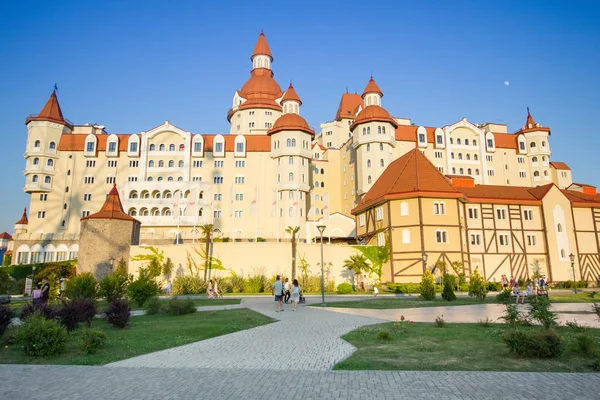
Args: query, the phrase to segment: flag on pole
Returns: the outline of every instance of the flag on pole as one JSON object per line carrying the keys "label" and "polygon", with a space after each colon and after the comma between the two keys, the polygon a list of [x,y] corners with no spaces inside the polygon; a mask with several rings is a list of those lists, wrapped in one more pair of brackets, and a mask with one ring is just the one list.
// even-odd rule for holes
{"label": "flag on pole", "polygon": [[250,215],[256,215],[257,213],[257,207],[258,195],[258,191],[257,187],[255,187],[253,200],[252,201],[250,205]]}
{"label": "flag on pole", "polygon": [[271,217],[276,216],[277,208],[277,192],[275,191],[273,191],[273,201],[271,205]]}
{"label": "flag on pole", "polygon": [[230,198],[230,217],[234,216],[233,215],[234,203],[233,185],[231,185],[230,188],[229,192]]}
{"label": "flag on pole", "polygon": [[329,193],[326,193],[323,197],[323,199],[324,205],[322,209],[323,219],[325,220],[329,219],[330,210],[329,209]]}

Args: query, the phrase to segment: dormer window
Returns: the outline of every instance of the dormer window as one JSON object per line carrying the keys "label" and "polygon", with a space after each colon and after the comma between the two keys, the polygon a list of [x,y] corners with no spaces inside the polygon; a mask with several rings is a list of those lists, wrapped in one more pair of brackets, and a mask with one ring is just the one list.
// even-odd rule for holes
{"label": "dormer window", "polygon": [[487,139],[487,144],[488,148],[493,148],[494,146],[493,139]]}
{"label": "dormer window", "polygon": [[129,146],[129,152],[132,153],[137,153],[138,149],[138,143],[136,142],[131,142]]}
{"label": "dormer window", "polygon": [[110,142],[108,148],[108,152],[113,153],[115,153],[117,150],[117,143],[115,142]]}
{"label": "dormer window", "polygon": [[87,142],[86,147],[86,151],[89,152],[94,152],[95,150],[95,143],[93,142]]}
{"label": "dormer window", "polygon": [[436,138],[436,143],[441,145],[442,143],[443,145],[443,137],[441,135],[437,135]]}

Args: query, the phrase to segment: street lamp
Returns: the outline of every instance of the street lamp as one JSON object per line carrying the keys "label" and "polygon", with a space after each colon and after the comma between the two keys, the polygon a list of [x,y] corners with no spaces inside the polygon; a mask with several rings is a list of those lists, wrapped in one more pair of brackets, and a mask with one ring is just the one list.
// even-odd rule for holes
{"label": "street lamp", "polygon": [[575,271],[574,264],[575,256],[572,252],[569,256],[573,273],[574,289],[574,293],[577,294],[577,286],[576,288],[577,283],[575,275]]}
{"label": "street lamp", "polygon": [[427,264],[428,254],[425,252],[422,253],[423,265],[423,270],[424,272],[427,268]]}
{"label": "street lamp", "polygon": [[321,256],[321,281],[322,303],[322,307],[326,306],[325,305],[324,290],[324,263],[323,258],[324,260],[323,253],[323,233],[326,227],[326,226],[322,225],[318,225],[317,228],[318,229],[320,234]]}

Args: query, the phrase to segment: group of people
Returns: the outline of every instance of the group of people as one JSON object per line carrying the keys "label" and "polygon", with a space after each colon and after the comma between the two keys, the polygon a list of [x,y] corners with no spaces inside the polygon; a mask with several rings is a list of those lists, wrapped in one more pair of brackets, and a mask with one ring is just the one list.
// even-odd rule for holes
{"label": "group of people", "polygon": [[208,297],[211,298],[218,298],[223,296],[219,293],[218,284],[218,283],[216,279],[215,280],[211,279],[209,282],[207,289]]}
{"label": "group of people", "polygon": [[[501,277],[501,283],[504,290],[512,290],[511,295],[516,297],[516,303],[519,303],[519,299],[523,305],[526,297],[534,295],[533,282],[532,280],[528,279],[526,283],[526,288],[525,292],[522,291],[518,282],[512,275],[509,280],[504,273]],[[538,294],[540,294],[540,291],[545,292],[548,281],[546,275],[542,275],[537,282],[538,286]]]}
{"label": "group of people", "polygon": [[298,304],[300,300],[300,293],[301,293],[298,281],[299,280],[295,279],[293,281],[291,285],[288,278],[285,279],[285,283],[281,281],[281,276],[277,274],[276,280],[272,286],[272,293],[275,298],[275,304],[276,312],[283,312],[283,304],[291,301],[293,311],[296,311]]}
{"label": "group of people", "polygon": [[34,289],[32,293],[33,301],[34,306],[41,307],[47,305],[49,300],[50,286],[48,278],[44,277],[42,281],[42,285],[38,284],[36,289]]}

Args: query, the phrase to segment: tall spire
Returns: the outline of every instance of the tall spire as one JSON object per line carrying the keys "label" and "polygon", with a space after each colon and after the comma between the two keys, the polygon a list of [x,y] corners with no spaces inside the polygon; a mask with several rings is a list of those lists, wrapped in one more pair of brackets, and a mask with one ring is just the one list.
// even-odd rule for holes
{"label": "tall spire", "polygon": [[30,116],[26,121],[26,125],[30,121],[48,121],[57,123],[65,125],[70,125],[63,116],[56,94],[56,90],[54,90],[50,96],[48,100],[40,112],[37,116]]}
{"label": "tall spire", "polygon": [[371,75],[370,79],[365,88],[362,95],[363,97],[367,94],[372,93],[376,93],[383,97],[383,94],[381,90],[375,82],[372,75]]}
{"label": "tall spire", "polygon": [[16,222],[16,225],[27,225],[28,223],[27,213],[27,209],[25,208],[22,216],[20,220]]}
{"label": "tall spire", "polygon": [[282,99],[282,104],[286,101],[296,101],[300,103],[302,106],[302,102],[294,88],[291,82],[290,83],[290,84],[284,95]]}
{"label": "tall spire", "polygon": [[270,57],[271,61],[273,61],[273,57],[268,44],[265,36],[263,32],[261,31],[251,57],[251,61],[256,56],[261,55],[265,55],[269,57]]}
{"label": "tall spire", "polygon": [[537,124],[536,123],[530,113],[529,107],[527,107],[527,118],[525,126],[527,128],[531,128],[536,127]]}

